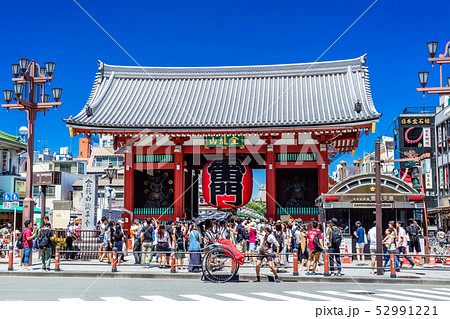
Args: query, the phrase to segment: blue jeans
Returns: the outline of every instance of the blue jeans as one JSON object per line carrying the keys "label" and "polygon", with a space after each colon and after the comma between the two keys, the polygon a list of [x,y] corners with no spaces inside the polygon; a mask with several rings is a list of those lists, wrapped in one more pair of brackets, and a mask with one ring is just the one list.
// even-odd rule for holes
{"label": "blue jeans", "polygon": [[[382,267],[386,267],[390,259],[390,253],[388,250],[385,256],[384,262],[384,266]],[[394,257],[395,255],[395,267],[398,268],[399,268],[399,264],[398,257],[395,253]]]}
{"label": "blue jeans", "polygon": [[[402,246],[400,246],[397,251],[397,254],[406,254],[406,247]],[[409,262],[411,266],[414,266],[415,264],[409,256],[404,256],[408,262]]]}
{"label": "blue jeans", "polygon": [[[330,264],[330,268],[331,272],[335,271],[339,273],[341,272],[341,266],[340,253],[340,249],[339,247],[335,248],[336,247],[330,247],[329,249],[329,253],[332,254],[332,253],[336,253],[338,255],[329,255]],[[334,266],[334,261],[336,261],[336,266]]]}
{"label": "blue jeans", "polygon": [[29,260],[31,253],[32,248],[31,247],[28,247],[24,248],[24,254],[22,258],[22,264],[24,264],[28,265],[29,261]]}

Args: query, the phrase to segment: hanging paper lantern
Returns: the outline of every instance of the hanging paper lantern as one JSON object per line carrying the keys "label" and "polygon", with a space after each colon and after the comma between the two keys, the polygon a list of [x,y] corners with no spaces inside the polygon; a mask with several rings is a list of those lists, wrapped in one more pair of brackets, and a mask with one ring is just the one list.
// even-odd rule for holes
{"label": "hanging paper lantern", "polygon": [[202,176],[202,181],[203,197],[211,206],[219,208],[236,208],[241,207],[248,203],[251,199],[253,182],[252,171],[249,166],[244,164],[239,160],[222,159],[208,162],[203,169]]}

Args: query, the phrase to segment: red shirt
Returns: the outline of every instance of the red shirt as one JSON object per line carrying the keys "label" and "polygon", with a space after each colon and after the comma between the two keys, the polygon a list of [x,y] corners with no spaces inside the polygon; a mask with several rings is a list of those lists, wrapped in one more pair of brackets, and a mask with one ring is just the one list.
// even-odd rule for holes
{"label": "red shirt", "polygon": [[307,234],[308,242],[308,248],[312,250],[314,249],[314,245],[313,241],[316,235],[319,236],[319,239],[322,239],[322,236],[319,230],[317,229],[311,229],[313,230],[309,230]]}
{"label": "red shirt", "polygon": [[27,240],[27,238],[32,236],[32,231],[28,228],[27,227],[24,231],[23,236],[23,247],[25,248],[29,247],[32,248],[33,246],[33,240]]}

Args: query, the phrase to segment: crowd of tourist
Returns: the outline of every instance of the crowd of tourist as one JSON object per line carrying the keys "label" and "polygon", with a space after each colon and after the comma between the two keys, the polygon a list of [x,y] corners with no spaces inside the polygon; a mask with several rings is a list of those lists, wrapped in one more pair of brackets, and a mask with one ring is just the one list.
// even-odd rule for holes
{"label": "crowd of tourist", "polygon": [[[238,250],[246,255],[246,262],[255,266],[258,282],[261,266],[268,266],[274,274],[277,281],[279,271],[283,272],[292,260],[292,252],[298,251],[299,268],[307,275],[317,275],[318,269],[323,263],[323,250],[327,247],[330,257],[330,271],[332,276],[342,276],[341,258],[343,241],[342,227],[335,218],[325,223],[320,223],[314,220],[306,222],[292,219],[284,221],[233,218],[229,221],[225,220],[207,220],[199,225],[189,221],[174,222],[170,217],[165,223],[157,219],[147,217],[142,221],[138,219],[134,220],[130,230],[131,245],[127,243],[122,220],[115,222],[103,217],[98,225],[99,235],[99,262],[112,262],[112,248],[117,248],[119,264],[124,261],[124,250],[133,251],[134,263],[141,265],[145,269],[149,269],[151,264],[156,262],[160,268],[170,267],[170,256],[175,257],[175,264],[178,269],[186,269],[190,272],[201,272],[201,249],[222,239],[229,240]],[[52,253],[51,242],[55,235],[46,215],[40,229],[37,222],[26,221],[24,230],[16,234],[15,248],[16,257],[22,257],[22,270],[30,270],[29,261],[32,249],[41,249],[42,269],[49,270]],[[422,230],[415,220],[410,219],[407,227],[403,221],[390,221],[385,229],[382,243],[384,250],[384,268],[390,263],[390,251],[395,250],[395,268],[401,268],[403,259],[397,257],[410,253],[421,253],[420,238]],[[372,273],[375,274],[375,266],[377,241],[375,221],[367,233],[361,222],[357,221],[354,226],[352,234],[356,242],[356,265],[365,266],[365,246],[369,245]],[[74,258],[74,245],[81,235],[72,221],[65,230],[66,243],[65,252],[67,260]],[[4,249],[12,246],[13,228],[10,222],[0,227],[0,247]],[[408,256],[403,256],[412,268],[416,263]],[[6,257],[3,250],[0,257]]]}

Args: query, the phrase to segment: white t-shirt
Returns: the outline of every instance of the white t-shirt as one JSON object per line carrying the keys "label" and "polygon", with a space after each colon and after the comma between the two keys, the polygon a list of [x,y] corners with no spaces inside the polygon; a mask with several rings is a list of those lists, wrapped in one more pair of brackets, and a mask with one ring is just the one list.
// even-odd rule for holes
{"label": "white t-shirt", "polygon": [[376,249],[377,244],[376,233],[376,227],[372,227],[369,231],[367,235],[367,237],[369,241],[370,245],[370,249]]}
{"label": "white t-shirt", "polygon": [[[399,242],[402,240],[402,243],[401,241],[400,246],[405,247],[407,247],[407,241],[406,232],[404,228],[402,227],[401,226],[398,230],[398,234]],[[403,241],[402,239],[400,238],[403,238]]]}

